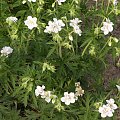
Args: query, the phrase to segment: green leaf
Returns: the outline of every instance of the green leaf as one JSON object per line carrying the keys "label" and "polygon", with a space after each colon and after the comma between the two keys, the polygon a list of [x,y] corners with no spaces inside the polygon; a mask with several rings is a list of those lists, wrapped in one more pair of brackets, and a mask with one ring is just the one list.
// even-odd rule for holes
{"label": "green leaf", "polygon": [[47,55],[47,59],[49,57],[53,54],[56,49],[55,45],[53,48],[52,46],[52,48]]}
{"label": "green leaf", "polygon": [[23,16],[24,16],[24,15],[26,12],[26,10],[21,10],[16,13],[16,17]]}

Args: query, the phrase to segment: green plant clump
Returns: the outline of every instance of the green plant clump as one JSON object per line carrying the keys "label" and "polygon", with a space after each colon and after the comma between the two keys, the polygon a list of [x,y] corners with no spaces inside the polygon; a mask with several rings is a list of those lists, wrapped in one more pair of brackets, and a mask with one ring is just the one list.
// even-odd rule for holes
{"label": "green plant clump", "polygon": [[120,22],[120,2],[116,0],[1,0],[0,3],[0,55],[0,120],[73,120],[100,120],[104,119],[109,120],[119,120],[120,116],[118,112],[120,105],[120,78],[112,79],[111,77],[110,83],[107,83],[108,87],[106,87],[103,73],[108,68],[107,56],[111,55],[115,62],[117,68],[120,68],[120,41],[119,36],[115,32],[117,26]]}

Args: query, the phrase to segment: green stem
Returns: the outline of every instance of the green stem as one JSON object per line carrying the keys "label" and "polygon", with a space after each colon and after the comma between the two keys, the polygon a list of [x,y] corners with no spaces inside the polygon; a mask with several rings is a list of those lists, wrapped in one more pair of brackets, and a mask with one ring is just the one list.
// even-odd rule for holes
{"label": "green stem", "polygon": [[97,9],[98,1],[96,1],[96,11]]}
{"label": "green stem", "polygon": [[59,41],[58,45],[59,43],[59,54],[60,58],[62,58],[62,54],[61,45]]}
{"label": "green stem", "polygon": [[110,3],[110,0],[108,0],[108,6],[107,4],[106,15],[108,12],[109,7]]}
{"label": "green stem", "polygon": [[76,34],[76,41],[75,39],[76,49],[76,55],[78,51],[78,46],[77,42],[78,36]]}
{"label": "green stem", "polygon": [[91,39],[84,49],[82,53],[82,57],[83,56],[85,52],[91,43],[92,41]]}
{"label": "green stem", "polygon": [[71,40],[72,49],[74,54],[75,54],[75,52],[74,47],[72,42]]}
{"label": "green stem", "polygon": [[[100,52],[100,54],[107,45],[109,41],[109,38],[108,40],[103,47]],[[100,57],[99,56],[99,58],[100,58]]]}
{"label": "green stem", "polygon": [[32,12],[33,16],[35,16],[35,11],[34,11],[32,3],[28,2],[30,3],[27,3],[31,12]]}
{"label": "green stem", "polygon": [[105,100],[109,97],[107,96],[111,96],[109,95],[114,91],[112,90],[111,90],[104,99]]}

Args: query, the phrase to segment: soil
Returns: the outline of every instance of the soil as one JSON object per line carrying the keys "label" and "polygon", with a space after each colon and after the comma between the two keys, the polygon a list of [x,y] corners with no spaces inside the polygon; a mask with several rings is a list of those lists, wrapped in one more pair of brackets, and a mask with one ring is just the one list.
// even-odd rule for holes
{"label": "soil", "polygon": [[119,60],[114,61],[116,60],[114,60],[112,59],[112,55],[108,55],[107,57],[108,67],[106,69],[103,74],[104,76],[104,85],[105,89],[110,86],[109,85],[110,80],[119,79],[120,79],[120,68],[116,66],[116,61],[117,61]]}

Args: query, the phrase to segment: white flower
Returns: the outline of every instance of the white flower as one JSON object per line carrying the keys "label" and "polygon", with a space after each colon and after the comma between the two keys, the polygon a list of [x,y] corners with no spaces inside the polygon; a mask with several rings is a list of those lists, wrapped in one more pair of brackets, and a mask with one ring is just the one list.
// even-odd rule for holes
{"label": "white flower", "polygon": [[58,5],[61,5],[61,3],[67,1],[65,0],[56,0],[57,3],[58,1]]}
{"label": "white flower", "polygon": [[12,17],[8,17],[6,20],[7,23],[16,22],[17,22],[18,19],[15,17],[10,16]]}
{"label": "white flower", "polygon": [[114,110],[118,108],[116,104],[113,103],[115,102],[114,99],[111,98],[110,100],[106,100],[107,104],[108,102],[107,106],[109,106],[112,110],[114,113]]}
{"label": "white flower", "polygon": [[49,103],[51,100],[51,91],[45,91],[44,95],[41,95],[41,98],[45,98],[45,101]]}
{"label": "white flower", "polygon": [[45,86],[43,84],[41,88],[41,86],[37,86],[37,88],[35,90],[35,95],[38,96],[40,95],[42,99],[43,97],[47,103],[48,101],[48,103],[52,100],[53,105],[56,101],[57,97],[57,96],[52,94],[52,91],[47,91],[43,90],[45,89]]}
{"label": "white flower", "polygon": [[107,35],[108,33],[113,31],[113,26],[114,24],[108,19],[106,19],[106,22],[103,22],[103,27],[101,27],[101,29],[104,33],[104,35]]}
{"label": "white flower", "polygon": [[75,100],[75,96],[73,92],[72,92],[68,94],[68,92],[64,92],[64,97],[61,98],[61,100],[63,103],[64,101],[66,105],[70,105],[70,103],[74,103],[76,99]]}
{"label": "white flower", "polygon": [[35,22],[37,22],[37,18],[36,17],[32,18],[32,16],[28,16],[27,18],[28,19],[24,21],[25,25],[27,25],[30,30],[34,28],[35,27],[37,27],[37,23]]}
{"label": "white flower", "polygon": [[75,27],[74,28],[74,32],[78,34],[80,37],[82,33],[82,32],[80,28],[77,26]]}
{"label": "white flower", "polygon": [[53,22],[51,21],[48,22],[48,25],[50,25],[45,27],[47,28],[43,31],[46,33],[59,33],[57,32],[61,31],[62,27],[66,26],[65,25],[62,20],[58,20],[55,18],[53,18]]}
{"label": "white flower", "polygon": [[27,0],[30,2],[36,2],[36,0]]}
{"label": "white flower", "polygon": [[118,0],[112,0],[114,6],[116,6],[118,4]]}
{"label": "white flower", "polygon": [[45,94],[45,90],[44,92],[45,86],[43,84],[41,88],[41,86],[37,86],[36,91],[35,89],[35,94],[36,96],[43,95]]}
{"label": "white flower", "polygon": [[23,0],[22,3],[23,4],[27,3],[26,2],[26,0]]}
{"label": "white flower", "polygon": [[120,93],[120,86],[118,85],[116,85],[117,88]]}
{"label": "white flower", "polygon": [[82,32],[81,30],[82,29],[80,29],[78,24],[81,22],[83,22],[77,18],[76,18],[72,20],[70,20],[70,26],[72,26],[75,33],[77,33],[80,37]]}
{"label": "white flower", "polygon": [[103,107],[99,107],[99,112],[101,113],[101,117],[104,118],[108,116],[108,117],[112,117],[113,115],[112,111],[110,107],[106,105],[101,106]]}
{"label": "white flower", "polygon": [[78,23],[83,22],[77,18],[76,18],[72,20],[70,20],[70,26],[74,27],[78,26]]}
{"label": "white flower", "polygon": [[8,46],[6,46],[2,48],[1,52],[1,56],[4,56],[9,57],[7,56],[13,52],[13,49],[10,47]]}

